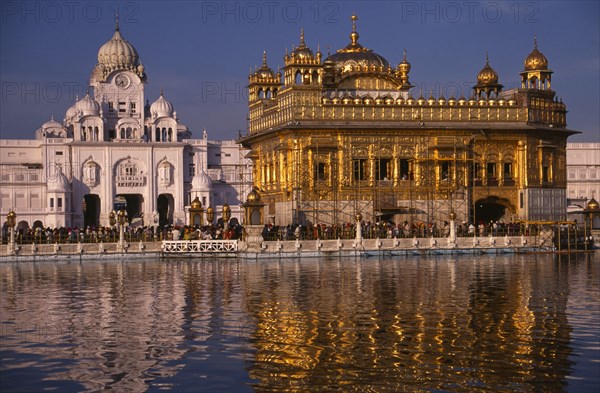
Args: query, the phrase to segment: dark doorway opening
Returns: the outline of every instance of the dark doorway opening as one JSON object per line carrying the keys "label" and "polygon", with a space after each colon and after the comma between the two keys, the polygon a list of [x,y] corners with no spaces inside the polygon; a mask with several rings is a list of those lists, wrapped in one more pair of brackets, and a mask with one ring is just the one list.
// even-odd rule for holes
{"label": "dark doorway opening", "polygon": [[167,225],[172,224],[173,220],[173,216],[174,200],[173,196],[170,194],[159,194],[157,201],[157,209],[159,216],[159,226],[163,226]]}
{"label": "dark doorway opening", "polygon": [[99,196],[94,194],[86,194],[83,199],[83,203],[84,227],[87,228],[87,226],[97,228],[99,225],[99,219],[101,206]]}
{"label": "dark doorway opening", "polygon": [[125,209],[127,213],[128,219],[130,223],[140,220],[142,218],[143,206],[143,196],[140,194],[118,194],[114,199],[114,204],[113,208],[116,212],[121,209]]}
{"label": "dark doorway opening", "polygon": [[491,197],[484,199],[478,200],[475,204],[475,217],[476,223],[488,223],[492,221],[498,221],[502,220],[506,222],[511,220],[505,217],[507,214],[510,215],[510,210],[508,207],[506,202],[502,203],[498,198]]}

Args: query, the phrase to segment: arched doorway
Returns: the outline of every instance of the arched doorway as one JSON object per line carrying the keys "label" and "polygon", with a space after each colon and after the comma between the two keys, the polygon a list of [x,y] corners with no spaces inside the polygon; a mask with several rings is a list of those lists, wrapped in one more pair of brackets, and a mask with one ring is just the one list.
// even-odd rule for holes
{"label": "arched doorway", "polygon": [[99,218],[101,205],[99,196],[94,194],[86,194],[83,199],[82,207],[84,219],[84,227],[87,228],[88,226],[97,228],[99,225]]}
{"label": "arched doorway", "polygon": [[486,198],[480,199],[475,202],[474,216],[474,220],[477,223],[488,223],[492,221],[502,221],[507,222],[511,221],[511,214],[515,213],[515,210],[511,203],[506,199],[492,196]]}
{"label": "arched doorway", "polygon": [[113,210],[117,211],[121,209],[125,209],[126,210],[129,222],[134,224],[142,219],[143,205],[144,200],[142,194],[119,194],[114,198],[113,203]]}
{"label": "arched doorway", "polygon": [[157,209],[159,216],[159,226],[164,226],[173,223],[173,217],[174,199],[171,194],[159,194],[157,201]]}

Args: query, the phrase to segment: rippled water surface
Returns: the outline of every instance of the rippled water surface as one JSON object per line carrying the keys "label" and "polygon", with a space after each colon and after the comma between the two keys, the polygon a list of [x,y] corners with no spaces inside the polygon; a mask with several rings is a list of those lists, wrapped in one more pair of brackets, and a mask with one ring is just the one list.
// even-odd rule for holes
{"label": "rippled water surface", "polygon": [[142,262],[28,263],[0,265],[0,391],[192,391],[196,392],[309,391],[371,392],[595,392],[600,388],[600,253],[584,255],[516,255],[512,256],[329,260],[307,259],[300,260],[184,259]]}

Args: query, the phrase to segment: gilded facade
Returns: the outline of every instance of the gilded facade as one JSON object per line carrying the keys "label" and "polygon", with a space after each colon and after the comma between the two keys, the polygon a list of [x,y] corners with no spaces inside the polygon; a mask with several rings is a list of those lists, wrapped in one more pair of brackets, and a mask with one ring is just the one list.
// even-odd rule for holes
{"label": "gilded facade", "polygon": [[265,52],[262,65],[249,75],[249,130],[239,141],[251,151],[254,184],[266,206],[266,215],[276,224],[303,223],[350,223],[358,212],[368,221],[379,220],[441,222],[448,219],[450,212],[455,212],[458,220],[475,222],[497,220],[555,220],[564,218],[566,205],[566,144],[568,136],[577,133],[566,128],[566,107],[551,88],[551,72],[546,58],[538,49],[536,40],[532,51],[525,59],[520,88],[505,91],[487,57],[470,97],[414,97],[409,77],[411,66],[406,57],[395,66],[382,56],[360,44],[356,25],[357,17],[353,15],[349,45],[324,58],[320,51],[314,52],[307,46],[302,30],[299,45],[285,54],[283,71],[275,73],[268,65]]}

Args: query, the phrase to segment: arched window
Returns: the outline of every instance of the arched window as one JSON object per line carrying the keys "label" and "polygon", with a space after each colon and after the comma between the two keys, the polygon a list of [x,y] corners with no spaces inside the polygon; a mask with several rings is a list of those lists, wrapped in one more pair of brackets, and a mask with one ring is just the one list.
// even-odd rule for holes
{"label": "arched window", "polygon": [[127,139],[131,139],[132,137],[132,131],[131,127],[127,127],[126,132],[126,137]]}
{"label": "arched window", "polygon": [[83,181],[86,185],[91,186],[95,186],[98,182],[99,177],[98,174],[99,167],[98,166],[94,161],[90,161],[85,164],[85,165],[83,169]]}
{"label": "arched window", "polygon": [[172,165],[168,162],[164,161],[166,162],[161,163],[158,169],[159,174],[159,178],[158,178],[160,186],[167,186],[171,184],[172,182]]}
{"label": "arched window", "polygon": [[171,142],[173,141],[173,133],[172,128],[169,128],[168,131],[168,141]]}
{"label": "arched window", "polygon": [[162,137],[161,139],[163,142],[167,140],[166,133],[166,128],[163,127],[162,130]]}
{"label": "arched window", "polygon": [[82,126],[81,129],[81,140],[84,141],[86,140],[86,132],[85,127]]}
{"label": "arched window", "polygon": [[265,97],[265,93],[263,89],[261,87],[258,91],[258,98],[263,99]]}
{"label": "arched window", "polygon": [[318,77],[319,79],[318,74],[318,73],[315,69],[315,71],[313,71],[312,76],[312,84],[318,84],[319,82]]}
{"label": "arched window", "polygon": [[303,76],[303,84],[306,85],[310,84],[311,82],[311,76],[309,71],[306,71]]}
{"label": "arched window", "polygon": [[297,85],[300,85],[302,82],[302,75],[300,71],[301,70],[297,70],[295,76],[295,82],[293,82]]}
{"label": "arched window", "polygon": [[121,128],[120,133],[120,139],[125,139],[125,129],[123,128]]}
{"label": "arched window", "polygon": [[96,127],[94,127],[94,132],[93,139],[94,141],[98,141],[99,139],[99,129],[96,125]]}
{"label": "arched window", "polygon": [[155,130],[155,141],[158,142],[160,141],[160,129],[157,127]]}
{"label": "arched window", "polygon": [[270,89],[267,89],[266,92],[266,97],[267,99],[271,99],[272,98],[272,94]]}

